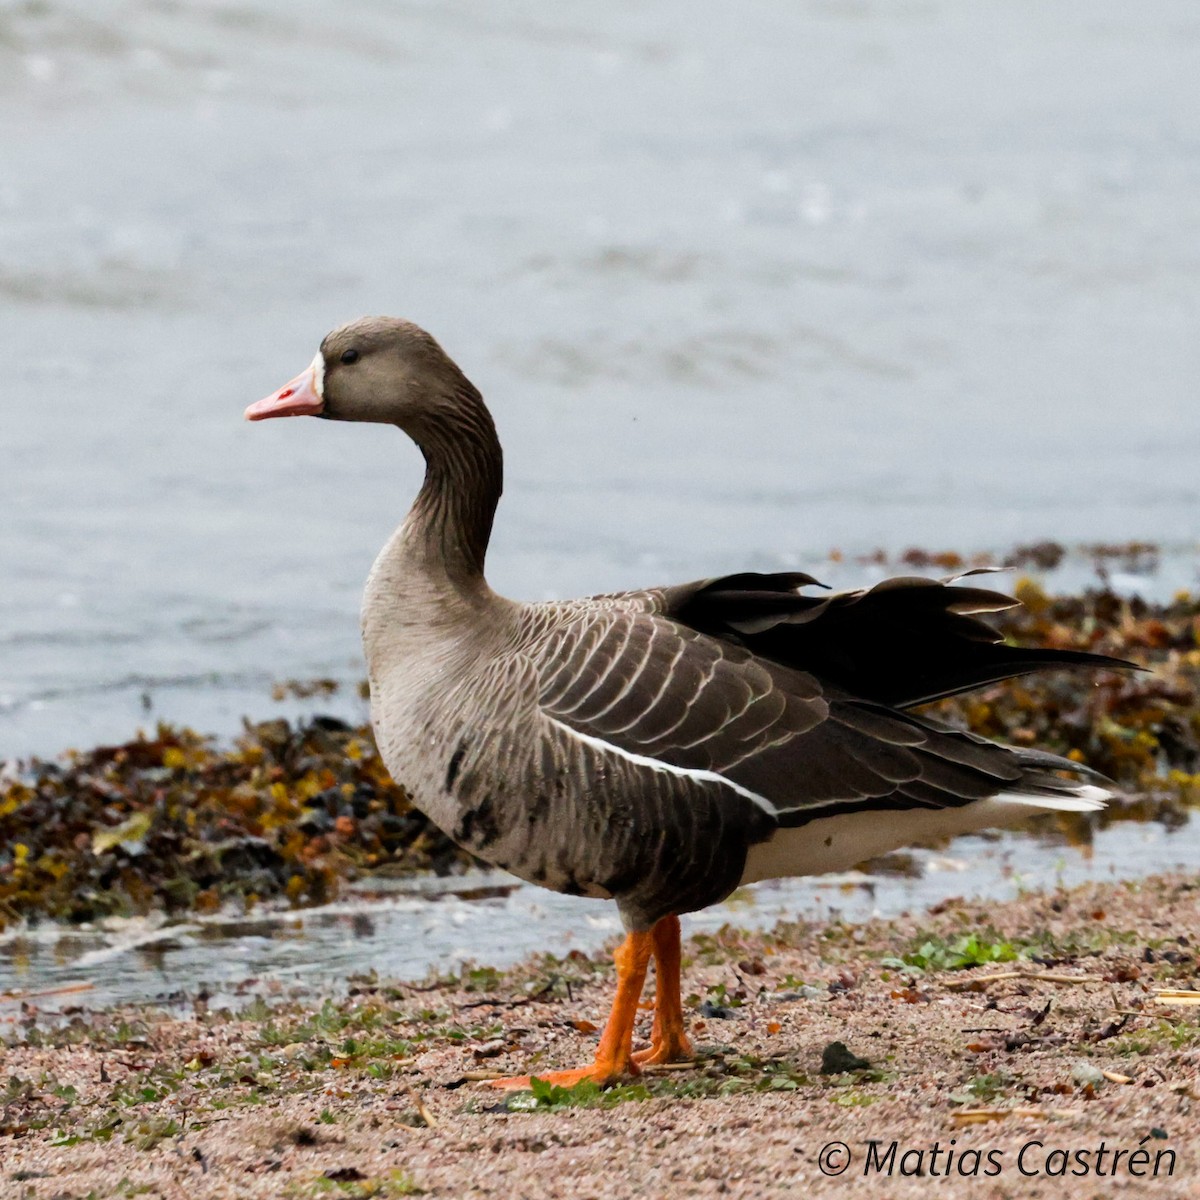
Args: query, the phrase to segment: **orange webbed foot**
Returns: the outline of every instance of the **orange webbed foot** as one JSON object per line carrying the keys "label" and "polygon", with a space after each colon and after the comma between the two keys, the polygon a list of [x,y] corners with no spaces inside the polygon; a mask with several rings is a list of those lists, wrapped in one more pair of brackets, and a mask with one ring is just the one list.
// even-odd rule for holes
{"label": "orange webbed foot", "polygon": [[649,1048],[635,1052],[632,1056],[634,1063],[642,1066],[691,1061],[695,1054],[691,1042],[681,1029],[660,1037],[654,1037]]}
{"label": "orange webbed foot", "polygon": [[[586,1080],[602,1086],[615,1081],[623,1076],[636,1075],[639,1067],[630,1059],[622,1064],[596,1062],[585,1067],[567,1070],[539,1072],[536,1077],[549,1085],[567,1088],[571,1088]],[[489,1085],[501,1090],[528,1090],[532,1085],[532,1076],[526,1075],[509,1077],[487,1081]]]}
{"label": "orange webbed foot", "polygon": [[[630,1054],[634,1024],[652,947],[650,931],[629,933],[614,955],[617,972],[617,988],[611,1012],[592,1064],[572,1070],[547,1072],[537,1076],[549,1084],[570,1088],[586,1079],[602,1086],[626,1075],[636,1074],[638,1069]],[[531,1076],[518,1076],[489,1081],[492,1086],[505,1090],[529,1089],[531,1085]]]}
{"label": "orange webbed foot", "polygon": [[[602,1087],[624,1076],[638,1075],[640,1063],[647,1066],[690,1061],[694,1051],[686,1034],[680,991],[680,924],[677,916],[666,916],[647,931],[631,932],[614,955],[619,983],[610,1016],[592,1065],[571,1070],[547,1072],[536,1077],[551,1085],[569,1089],[588,1079]],[[635,1054],[630,1052],[636,1014],[641,1008],[641,993],[651,953],[657,964],[657,991],[650,1047]],[[533,1077],[526,1075],[489,1080],[490,1086],[503,1090],[530,1089]]]}

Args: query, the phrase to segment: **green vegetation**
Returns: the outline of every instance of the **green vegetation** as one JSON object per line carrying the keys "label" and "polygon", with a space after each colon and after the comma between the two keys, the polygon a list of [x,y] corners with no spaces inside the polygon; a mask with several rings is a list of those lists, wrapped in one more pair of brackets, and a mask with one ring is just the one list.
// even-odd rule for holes
{"label": "green vegetation", "polygon": [[354,1167],[333,1170],[305,1184],[292,1184],[281,1194],[288,1200],[319,1200],[324,1197],[333,1200],[395,1200],[400,1197],[417,1196],[426,1194],[406,1171],[396,1169],[381,1177],[371,1178],[363,1177]]}
{"label": "green vegetation", "polygon": [[837,1077],[816,1078],[786,1058],[747,1056],[716,1056],[700,1059],[695,1070],[644,1074],[634,1082],[613,1084],[603,1088],[588,1080],[567,1088],[533,1077],[530,1090],[511,1095],[502,1103],[505,1111],[559,1111],[576,1108],[610,1108],[629,1102],[641,1102],[664,1098],[700,1099],[749,1092],[772,1092],[820,1089],[828,1091],[833,1102],[846,1106],[870,1104],[884,1095],[862,1092],[863,1085],[881,1084],[895,1078],[893,1073],[872,1069],[854,1071]]}
{"label": "green vegetation", "polygon": [[1112,1040],[1108,1045],[1110,1052],[1123,1056],[1140,1057],[1165,1048],[1177,1051],[1200,1043],[1200,1023],[1181,1017],[1168,1019],[1160,1018],[1153,1025]]}
{"label": "green vegetation", "polygon": [[999,937],[993,929],[982,934],[973,933],[953,938],[931,937],[922,940],[911,949],[900,956],[890,956],[882,959],[882,965],[896,970],[928,972],[963,969],[989,964],[1015,961],[1025,953],[1010,942]]}
{"label": "green vegetation", "polygon": [[1006,1096],[1019,1086],[1019,1080],[1008,1072],[1002,1070],[977,1076],[967,1083],[963,1091],[950,1096],[950,1102],[967,1106],[986,1105]]}

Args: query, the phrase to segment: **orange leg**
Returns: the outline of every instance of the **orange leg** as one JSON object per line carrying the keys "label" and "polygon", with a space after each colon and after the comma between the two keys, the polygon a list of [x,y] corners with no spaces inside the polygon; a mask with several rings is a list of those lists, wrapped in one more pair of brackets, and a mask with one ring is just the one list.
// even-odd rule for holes
{"label": "orange leg", "polygon": [[633,1055],[634,1062],[641,1064],[655,1064],[689,1060],[694,1052],[685,1031],[680,984],[680,923],[677,916],[672,915],[659,920],[651,931],[656,969],[655,1015],[652,1028],[650,1048]]}
{"label": "orange leg", "polygon": [[[617,971],[617,989],[610,1015],[591,1065],[573,1070],[538,1073],[539,1078],[557,1086],[569,1087],[587,1079],[603,1085],[625,1074],[637,1074],[637,1069],[631,1054],[633,1029],[650,957],[655,945],[653,931],[629,933],[613,955]],[[530,1075],[489,1081],[492,1086],[504,1089],[530,1088]]]}

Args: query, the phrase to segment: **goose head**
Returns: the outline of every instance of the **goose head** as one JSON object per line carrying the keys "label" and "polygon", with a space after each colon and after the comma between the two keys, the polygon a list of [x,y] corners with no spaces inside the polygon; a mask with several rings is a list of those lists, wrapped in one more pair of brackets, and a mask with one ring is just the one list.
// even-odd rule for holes
{"label": "goose head", "polygon": [[411,322],[389,317],[363,317],[328,333],[309,367],[271,395],[247,407],[244,417],[252,421],[288,416],[318,416],[329,419],[395,424],[419,440],[423,428],[440,416],[451,416],[464,395],[479,395],[433,337]]}

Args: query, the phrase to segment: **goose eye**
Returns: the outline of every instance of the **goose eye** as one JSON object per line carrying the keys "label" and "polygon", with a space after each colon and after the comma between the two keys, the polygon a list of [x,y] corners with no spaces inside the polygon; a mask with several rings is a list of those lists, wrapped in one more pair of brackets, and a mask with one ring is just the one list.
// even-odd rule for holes
{"label": "goose eye", "polygon": [[357,349],[351,348],[343,352],[340,357],[341,363],[348,365],[357,362],[360,356]]}

